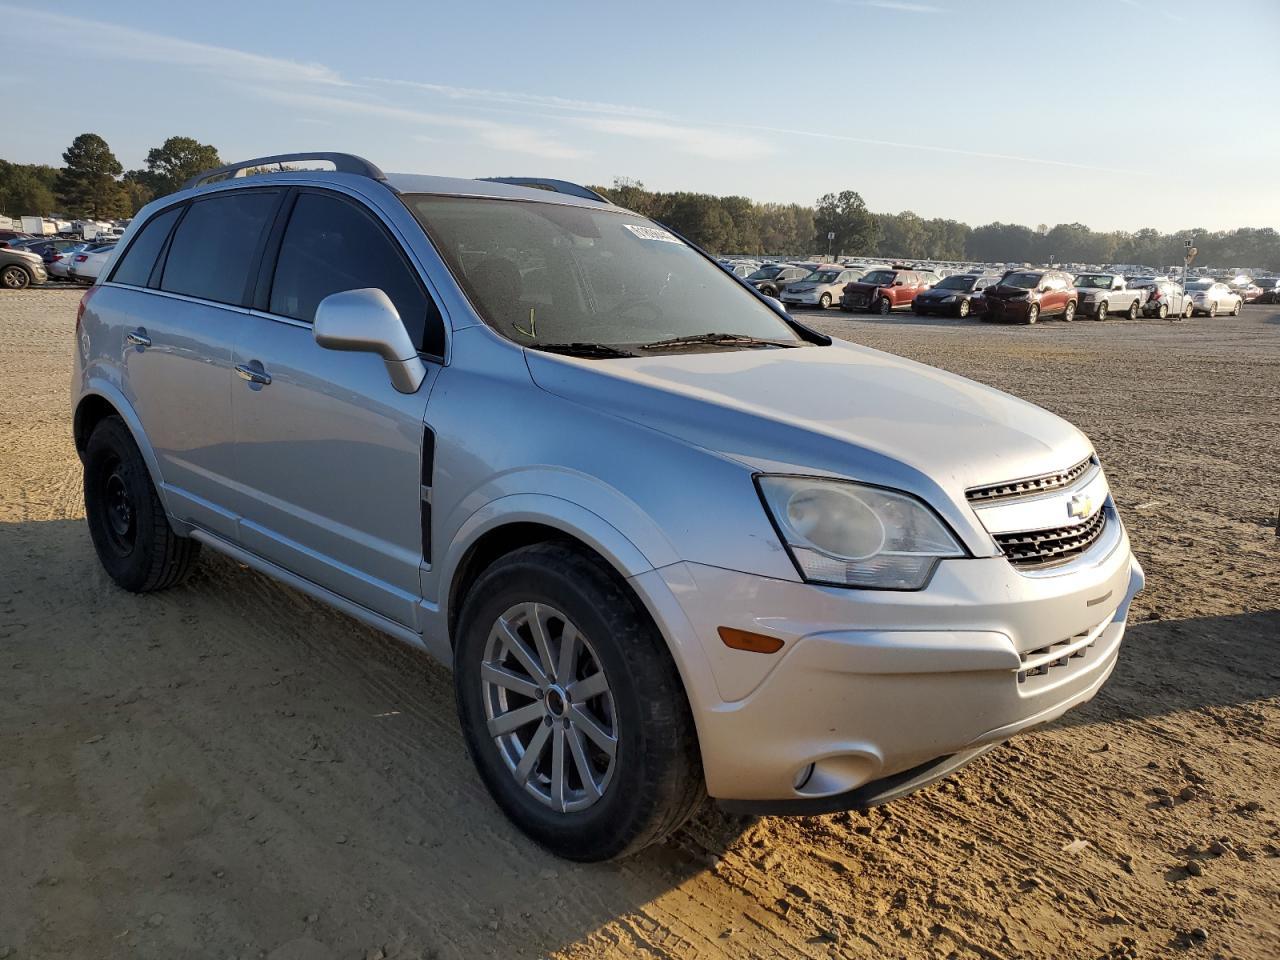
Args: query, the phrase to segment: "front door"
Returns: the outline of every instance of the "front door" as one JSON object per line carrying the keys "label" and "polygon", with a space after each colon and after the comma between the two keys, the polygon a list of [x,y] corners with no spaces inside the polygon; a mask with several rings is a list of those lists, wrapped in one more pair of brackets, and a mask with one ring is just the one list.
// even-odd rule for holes
{"label": "front door", "polygon": [[349,289],[378,288],[388,294],[420,349],[444,352],[441,316],[395,239],[373,213],[351,199],[324,191],[306,190],[298,193],[284,230],[263,310],[250,315],[236,344],[232,401],[236,446],[236,476],[239,483],[240,541],[250,550],[319,585],[399,623],[416,628],[424,548],[422,455],[427,402],[440,365],[429,361],[427,378],[415,394],[402,394],[392,386],[383,361],[376,354],[330,351],[315,344],[311,326],[319,302],[329,294]]}

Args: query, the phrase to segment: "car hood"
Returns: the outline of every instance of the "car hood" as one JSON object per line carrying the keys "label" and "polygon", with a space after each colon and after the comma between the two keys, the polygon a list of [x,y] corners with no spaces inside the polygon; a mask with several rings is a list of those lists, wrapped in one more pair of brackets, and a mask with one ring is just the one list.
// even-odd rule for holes
{"label": "car hood", "polygon": [[984,295],[994,298],[1003,299],[1014,299],[1035,293],[1035,291],[1030,289],[1002,284],[995,284],[985,289]]}
{"label": "car hood", "polygon": [[1044,409],[957,375],[868,348],[837,341],[828,347],[693,352],[601,361],[526,351],[533,380],[543,389],[596,410],[651,427],[760,470],[827,474],[907,489],[935,503],[940,489],[955,504],[963,504],[966,487],[1021,478],[1067,467],[1089,456],[1091,445],[1077,428]]}

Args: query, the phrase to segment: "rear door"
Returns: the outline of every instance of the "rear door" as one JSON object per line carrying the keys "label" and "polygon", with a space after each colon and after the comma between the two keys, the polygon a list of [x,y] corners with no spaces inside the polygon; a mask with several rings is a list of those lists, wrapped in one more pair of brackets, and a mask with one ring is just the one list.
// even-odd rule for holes
{"label": "rear door", "polygon": [[95,304],[117,311],[123,342],[124,385],[158,458],[166,506],[180,520],[192,522],[230,539],[237,528],[232,508],[232,431],[230,397],[233,345],[243,319],[263,244],[283,191],[268,189],[246,189],[216,194],[162,211],[147,223],[121,257],[105,288],[114,291],[112,297],[95,296]]}
{"label": "rear door", "polygon": [[[404,625],[416,627],[421,568],[426,554],[423,500],[427,484],[423,463],[426,405],[445,348],[441,314],[391,229],[359,200],[340,193],[309,188],[296,191],[273,232],[253,311],[243,326],[233,354],[237,371],[232,387],[241,541],[251,550],[297,574]],[[393,389],[382,360],[374,354],[326,350],[315,344],[311,326],[319,302],[330,293],[375,287],[388,294],[422,353],[435,356],[422,387],[410,396]]]}

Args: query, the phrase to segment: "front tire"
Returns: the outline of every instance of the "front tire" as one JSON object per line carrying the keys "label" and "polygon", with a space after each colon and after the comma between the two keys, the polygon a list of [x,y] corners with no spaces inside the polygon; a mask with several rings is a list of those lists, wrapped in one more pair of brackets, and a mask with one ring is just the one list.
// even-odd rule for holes
{"label": "front tire", "polygon": [[1105,300],[1099,303],[1094,319],[1098,321],[1106,321],[1109,313],[1109,305]]}
{"label": "front tire", "polygon": [[1039,320],[1040,308],[1038,304],[1032,304],[1029,309],[1026,321],[1027,325],[1033,325]]}
{"label": "front tire", "polygon": [[455,691],[466,745],[479,773],[498,805],[523,832],[559,856],[578,861],[600,861],[629,855],[666,837],[684,823],[706,796],[694,725],[684,688],[663,637],[612,569],[566,544],[550,543],[522,548],[494,562],[469,590],[459,621],[455,654]]}
{"label": "front tire", "polygon": [[892,303],[888,297],[881,297],[877,302],[876,309],[880,316],[889,316],[892,311]]}
{"label": "front tire", "polygon": [[103,419],[94,429],[87,444],[84,459],[84,494],[87,522],[98,557],[110,577],[123,589],[139,594],[173,587],[187,576],[199,554],[199,542],[178,536],[170,525],[143,458],[125,422],[117,415]]}
{"label": "front tire", "polygon": [[5,267],[0,273],[0,285],[6,289],[15,290],[24,289],[31,285],[32,279],[31,275],[23,266],[12,264]]}
{"label": "front tire", "polygon": [[959,303],[957,309],[957,315],[962,319],[966,318],[970,315],[971,309],[970,303],[968,299],[962,299]]}
{"label": "front tire", "polygon": [[825,293],[820,296],[818,305],[821,310],[827,310],[831,306],[832,298],[829,293]]}
{"label": "front tire", "polygon": [[1210,306],[1207,312],[1207,316],[1211,318],[1216,318],[1218,311],[1218,305],[1215,300]]}

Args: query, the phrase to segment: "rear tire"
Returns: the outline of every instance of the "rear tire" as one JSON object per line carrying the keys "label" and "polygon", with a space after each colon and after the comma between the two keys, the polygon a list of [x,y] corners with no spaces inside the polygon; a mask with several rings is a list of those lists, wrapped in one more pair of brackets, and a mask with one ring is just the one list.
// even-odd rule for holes
{"label": "rear tire", "polygon": [[139,594],[174,587],[188,575],[199,553],[199,542],[178,536],[170,525],[143,458],[127,426],[119,416],[109,416],[95,427],[87,444],[84,460],[84,494],[87,522],[98,557],[110,577],[122,588]]}
{"label": "rear tire", "polygon": [[1064,309],[1063,318],[1064,322],[1073,322],[1076,311],[1076,301],[1069,301]]}
{"label": "rear tire", "polygon": [[1182,316],[1186,319],[1190,319],[1195,315],[1195,311],[1193,302],[1189,300],[1185,303]]}
{"label": "rear tire", "polygon": [[[560,542],[524,547],[495,561],[468,591],[456,633],[455,690],[466,745],[480,775],[498,805],[520,830],[555,854],[577,861],[600,861],[629,855],[665,838],[689,818],[706,796],[694,723],[682,683],[664,639],[619,578],[604,563]],[[491,719],[531,708],[532,717],[495,738],[490,732]],[[586,711],[598,729],[613,735],[612,754],[582,724],[580,711]],[[572,685],[597,678],[604,691],[578,701]],[[561,658],[565,637],[580,636],[573,664]],[[511,644],[503,624],[517,624],[515,635],[525,643],[523,657]],[[542,614],[542,644],[527,613],[521,622],[518,609]],[[524,663],[551,661],[541,680]],[[592,784],[600,789],[590,792],[580,762],[588,765]],[[506,692],[495,691],[495,666],[507,672],[498,675]],[[511,685],[513,673],[523,684],[524,694]],[[495,712],[494,696],[500,694],[502,713]],[[522,772],[530,749],[535,757]]]}
{"label": "rear tire", "polygon": [[1131,304],[1128,310],[1128,319],[1132,321],[1137,321],[1139,314],[1139,302],[1135,299]]}
{"label": "rear tire", "polygon": [[1168,316],[1168,306],[1162,302],[1158,307],[1157,314],[1158,319],[1165,320]]}
{"label": "rear tire", "polygon": [[1242,312],[1243,302],[1242,300],[1238,300],[1232,312],[1231,311],[1231,316],[1236,317],[1240,316]]}

